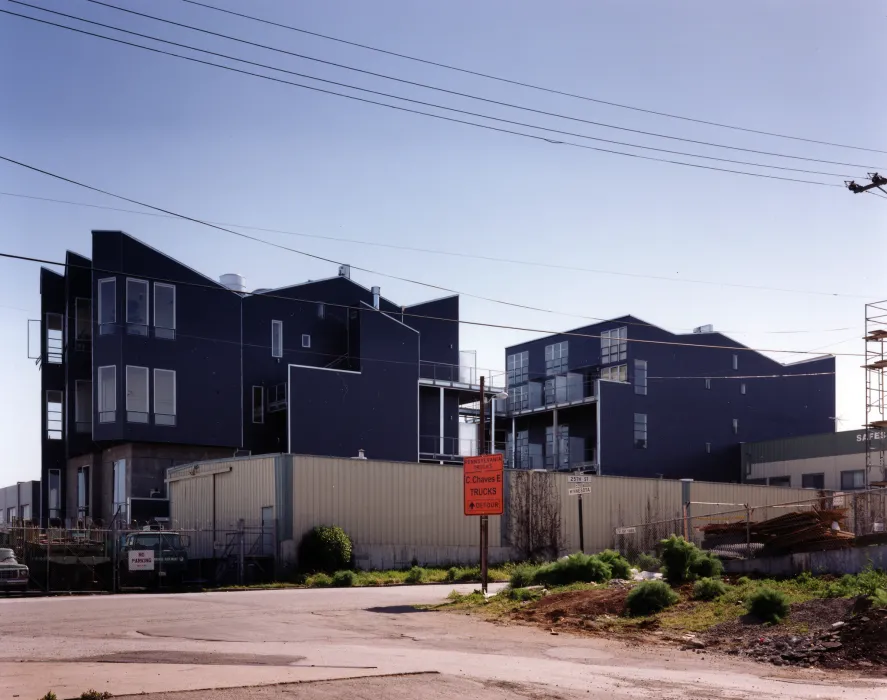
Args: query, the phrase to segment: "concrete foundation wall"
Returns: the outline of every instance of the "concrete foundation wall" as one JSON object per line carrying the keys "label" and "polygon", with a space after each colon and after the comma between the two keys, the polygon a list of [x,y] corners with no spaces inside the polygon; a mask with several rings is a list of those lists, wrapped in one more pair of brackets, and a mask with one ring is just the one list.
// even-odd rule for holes
{"label": "concrete foundation wall", "polygon": [[820,552],[797,553],[788,555],[746,560],[728,561],[724,562],[726,572],[732,574],[757,574],[778,577],[789,577],[808,571],[815,575],[826,574],[840,575],[857,573],[869,566],[887,571],[887,545],[876,546]]}

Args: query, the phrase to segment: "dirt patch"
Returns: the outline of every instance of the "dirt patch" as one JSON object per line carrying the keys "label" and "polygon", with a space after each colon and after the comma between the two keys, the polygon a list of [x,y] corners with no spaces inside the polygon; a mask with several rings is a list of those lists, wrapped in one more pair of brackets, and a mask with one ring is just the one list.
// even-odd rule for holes
{"label": "dirt patch", "polygon": [[556,622],[582,622],[605,615],[618,616],[624,612],[627,591],[619,588],[607,588],[565,592],[550,594],[516,612],[517,617],[526,621],[551,623]]}
{"label": "dirt patch", "polygon": [[844,668],[851,666],[862,668],[870,668],[879,667],[887,674],[887,610],[868,610],[869,605],[857,605],[858,614],[845,621],[845,625],[839,629],[837,641],[842,645],[823,659],[823,665],[833,668]]}

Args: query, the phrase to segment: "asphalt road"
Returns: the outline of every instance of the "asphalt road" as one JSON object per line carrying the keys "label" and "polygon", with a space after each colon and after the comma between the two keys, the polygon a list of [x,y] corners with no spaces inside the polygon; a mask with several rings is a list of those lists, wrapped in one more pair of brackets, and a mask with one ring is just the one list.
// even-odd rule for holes
{"label": "asphalt road", "polygon": [[[413,611],[411,604],[441,601],[454,585],[358,589],[289,590],[169,595],[134,595],[0,600],[0,697],[36,700],[52,688],[61,699],[75,697],[90,687],[116,696],[156,692],[155,700],[188,700],[207,697],[180,691],[214,688],[231,688],[212,697],[228,700],[260,700],[297,696],[303,699],[386,697],[472,698],[490,700],[501,697],[584,698],[591,700],[714,698],[887,699],[887,682],[813,670],[776,669],[709,654],[695,654],[666,647],[627,646],[610,640],[556,635],[520,625],[496,625],[463,615]],[[247,687],[282,683],[308,683],[300,686]],[[468,592],[474,586],[454,587]]]}

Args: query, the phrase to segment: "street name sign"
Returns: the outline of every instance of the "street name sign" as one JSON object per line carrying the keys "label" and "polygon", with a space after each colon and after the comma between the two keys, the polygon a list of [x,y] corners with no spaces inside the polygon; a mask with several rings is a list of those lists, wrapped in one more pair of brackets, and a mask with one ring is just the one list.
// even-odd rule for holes
{"label": "street name sign", "polygon": [[591,493],[593,492],[593,487],[589,486],[579,486],[581,487],[570,488],[568,491],[568,495],[579,495]]}
{"label": "street name sign", "polygon": [[568,477],[568,483],[575,484],[581,483],[582,484],[592,483],[597,477],[590,475],[573,475]]}
{"label": "street name sign", "polygon": [[501,515],[504,510],[504,460],[501,454],[464,457],[463,465],[464,499],[464,514],[468,516],[475,515]]}
{"label": "street name sign", "polygon": [[619,535],[623,535],[636,534],[637,530],[636,527],[621,527],[615,529],[615,534]]}

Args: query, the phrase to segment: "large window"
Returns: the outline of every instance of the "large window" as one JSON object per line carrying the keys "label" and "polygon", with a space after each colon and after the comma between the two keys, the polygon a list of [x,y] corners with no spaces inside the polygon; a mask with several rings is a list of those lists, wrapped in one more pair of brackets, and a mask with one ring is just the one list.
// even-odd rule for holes
{"label": "large window", "polygon": [[63,317],[62,314],[52,313],[45,314],[45,362],[51,364],[59,364],[63,363],[64,345]]}
{"label": "large window", "polygon": [[99,334],[104,335],[114,334],[116,326],[116,278],[108,278],[99,280],[98,285],[98,312]]}
{"label": "large window", "polygon": [[252,386],[252,423],[264,423],[264,386]]}
{"label": "large window", "polygon": [[147,335],[148,331],[148,281],[128,278],[126,282],[126,317],[127,333],[137,335]]}
{"label": "large window", "polygon": [[154,368],[154,421],[156,425],[176,426],[176,371]]}
{"label": "large window", "polygon": [[90,468],[86,466],[78,468],[77,477],[77,495],[78,515],[79,519],[90,515]]}
{"label": "large window", "polygon": [[128,523],[127,500],[127,479],[126,460],[122,459],[113,462],[113,509],[114,517],[119,517],[124,523]]}
{"label": "large window", "polygon": [[92,325],[91,300],[87,298],[75,298],[75,327],[76,349],[80,351],[84,351],[89,350],[92,336]]}
{"label": "large window", "polygon": [[634,447],[641,449],[646,449],[648,445],[647,418],[647,414],[634,413]]}
{"label": "large window", "polygon": [[57,519],[61,518],[61,471],[58,469],[49,469],[48,495],[49,519]]}
{"label": "large window", "polygon": [[90,433],[92,429],[92,382],[87,380],[75,380],[75,431],[78,433]]}
{"label": "large window", "polygon": [[565,341],[545,346],[545,368],[547,376],[562,374],[568,371],[568,341]]}
{"label": "large window", "polygon": [[622,328],[612,329],[601,333],[601,364],[608,364],[627,360],[627,326]]}
{"label": "large window", "polygon": [[619,365],[617,366],[606,367],[601,369],[600,378],[605,380],[619,382],[628,382],[627,371],[627,365]]}
{"label": "large window", "polygon": [[156,338],[174,339],[176,326],[176,289],[175,285],[154,282],[154,334]]}
{"label": "large window", "polygon": [[511,411],[519,411],[529,409],[529,387],[525,385],[513,387],[509,392],[509,402]]}
{"label": "large window", "polygon": [[634,360],[634,386],[635,394],[642,395],[647,395],[647,361],[643,360]]}
{"label": "large window", "polygon": [[516,438],[514,442],[514,466],[517,468],[523,468],[527,469],[531,468],[529,456],[529,432],[526,430],[516,432]]}
{"label": "large window", "polygon": [[841,491],[851,490],[865,489],[865,470],[852,470],[850,471],[842,471],[840,477]]}
{"label": "large window", "polygon": [[135,366],[126,366],[126,418],[127,422],[147,423],[149,410],[148,399],[148,368]]}
{"label": "large window", "polygon": [[802,488],[822,490],[824,489],[824,473],[802,474]]}
{"label": "large window", "polygon": [[522,352],[507,356],[507,384],[509,388],[524,383],[528,382],[529,366],[529,351]]}
{"label": "large window", "polygon": [[64,424],[63,415],[63,392],[56,390],[48,390],[45,395],[46,403],[46,435],[48,440],[61,440],[63,437]]}
{"label": "large window", "polygon": [[283,353],[283,322],[279,320],[271,320],[271,351],[272,357],[281,358]]}
{"label": "large window", "polygon": [[116,422],[116,401],[117,397],[116,380],[116,366],[103,366],[98,368],[98,383],[97,398],[99,419],[99,423]]}

